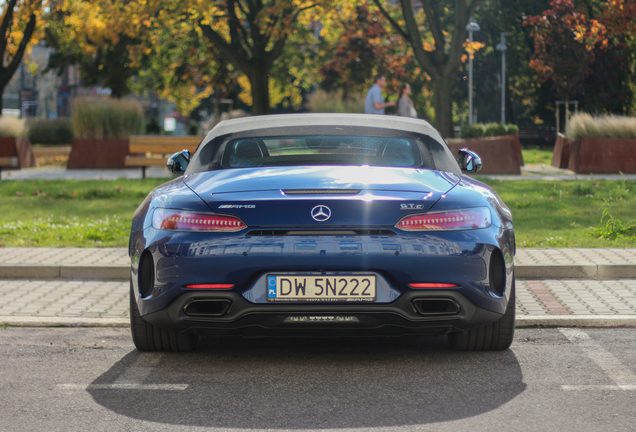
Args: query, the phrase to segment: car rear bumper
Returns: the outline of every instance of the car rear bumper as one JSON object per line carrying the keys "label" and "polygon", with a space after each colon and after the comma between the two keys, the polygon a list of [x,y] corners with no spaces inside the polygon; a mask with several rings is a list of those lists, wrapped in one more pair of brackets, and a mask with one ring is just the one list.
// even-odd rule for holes
{"label": "car rear bumper", "polygon": [[177,331],[188,331],[200,334],[258,336],[344,336],[389,335],[395,336],[412,334],[439,335],[452,331],[479,327],[498,320],[502,315],[479,308],[458,291],[441,290],[435,291],[406,293],[392,303],[366,305],[352,304],[258,304],[250,303],[240,295],[232,292],[217,293],[186,291],[167,308],[144,316],[145,320],[155,325]]}

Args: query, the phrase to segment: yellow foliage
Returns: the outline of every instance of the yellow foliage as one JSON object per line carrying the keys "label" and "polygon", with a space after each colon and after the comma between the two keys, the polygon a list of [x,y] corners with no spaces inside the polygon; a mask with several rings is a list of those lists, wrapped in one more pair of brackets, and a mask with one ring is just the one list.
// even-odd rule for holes
{"label": "yellow foliage", "polygon": [[[44,27],[41,22],[44,8],[49,3],[42,0],[18,0],[13,10],[13,15],[12,24],[9,25],[9,31],[6,37],[6,43],[5,62],[10,60],[17,54],[19,45],[22,41],[26,27],[32,16],[36,17],[36,24],[34,32],[27,46],[25,53],[29,53],[32,46],[38,43],[42,38],[44,34]],[[0,3],[0,20],[4,21],[5,15],[10,12],[6,8],[6,2]]]}

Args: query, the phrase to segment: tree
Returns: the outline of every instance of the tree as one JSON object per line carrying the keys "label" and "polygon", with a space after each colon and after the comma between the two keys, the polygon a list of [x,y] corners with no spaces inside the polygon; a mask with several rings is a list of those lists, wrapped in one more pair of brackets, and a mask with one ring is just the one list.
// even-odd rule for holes
{"label": "tree", "polygon": [[320,68],[320,73],[323,79],[321,87],[329,92],[342,89],[344,98],[351,94],[355,95],[367,91],[371,84],[372,78],[376,73],[385,74],[388,82],[387,87],[395,91],[402,82],[408,82],[412,80],[412,58],[408,53],[408,47],[401,37],[390,33],[390,27],[385,29],[380,11],[370,10],[366,4],[354,6],[353,14],[335,18],[337,22],[333,20],[328,30],[337,34],[337,40],[331,44],[331,52],[326,55],[328,61]]}
{"label": "tree", "polygon": [[403,37],[413,49],[414,56],[418,63],[430,78],[430,87],[433,94],[433,104],[435,112],[435,124],[442,135],[448,137],[453,136],[452,103],[452,93],[462,61],[466,38],[466,26],[481,0],[421,0],[422,8],[416,15],[411,0],[399,0],[403,20],[397,20],[389,12],[389,8],[382,5],[381,0],[374,0],[374,2],[399,35]]}
{"label": "tree", "polygon": [[9,0],[0,2],[0,11],[2,15],[2,20],[0,26],[0,77],[0,112],[3,105],[2,98],[5,88],[15,73],[25,54],[33,44],[39,40],[42,35],[41,30],[37,30],[37,23],[41,19],[43,11],[42,0]]}
{"label": "tree", "polygon": [[199,4],[201,16],[198,23],[203,34],[207,39],[233,66],[247,77],[251,90],[252,114],[265,114],[270,110],[269,76],[275,61],[281,56],[295,24],[303,12],[317,7],[317,3],[299,0],[275,0],[267,1],[223,0],[206,7],[203,1]]}
{"label": "tree", "polygon": [[[130,84],[139,92],[143,85],[150,85],[162,95],[175,101],[182,113],[187,113],[203,98],[209,96],[216,87],[237,79],[249,93],[253,114],[267,113],[270,108],[270,77],[272,69],[284,53],[288,40],[295,37],[299,24],[304,24],[312,17],[302,20],[305,11],[319,7],[316,3],[302,0],[267,1],[227,0],[185,0],[176,3],[166,0],[151,2],[143,0],[66,0],[61,8],[59,29],[55,38],[64,52],[61,64],[75,62],[80,64],[82,76],[88,82],[98,80],[112,88],[114,96],[129,91]],[[278,91],[276,96],[289,97],[288,91]]]}
{"label": "tree", "polygon": [[606,47],[608,42],[605,36],[607,31],[604,26],[594,19],[588,21],[585,14],[575,11],[573,3],[569,0],[554,0],[550,3],[551,8],[540,15],[527,17],[525,21],[526,25],[532,26],[531,34],[534,40],[534,51],[530,65],[537,73],[542,81],[551,81],[555,92],[556,96],[570,101],[575,95],[583,93],[583,84],[586,78],[592,71],[592,65],[594,61],[594,50]]}

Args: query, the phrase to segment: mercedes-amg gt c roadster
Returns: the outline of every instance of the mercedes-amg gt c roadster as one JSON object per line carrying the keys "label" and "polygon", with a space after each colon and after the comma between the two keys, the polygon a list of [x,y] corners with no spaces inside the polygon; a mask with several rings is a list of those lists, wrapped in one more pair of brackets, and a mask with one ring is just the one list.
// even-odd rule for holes
{"label": "mercedes-amg gt c roadster", "polygon": [[447,335],[451,348],[459,350],[502,350],[511,346],[515,323],[515,292],[513,264],[515,244],[511,212],[491,188],[461,173],[479,170],[482,160],[471,150],[461,149],[456,158],[438,133],[424,120],[376,115],[293,114],[251,117],[221,122],[208,133],[192,156],[186,149],[168,158],[168,169],[179,176],[152,191],[134,214],[129,246],[131,261],[130,311],[133,342],[141,351],[187,351],[195,348],[199,335],[288,336],[296,337],[377,335]]}

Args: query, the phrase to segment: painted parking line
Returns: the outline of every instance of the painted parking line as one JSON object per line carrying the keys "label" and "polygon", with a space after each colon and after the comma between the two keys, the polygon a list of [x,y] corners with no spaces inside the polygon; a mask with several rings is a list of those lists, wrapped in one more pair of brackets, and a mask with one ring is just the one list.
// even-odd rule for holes
{"label": "painted parking line", "polygon": [[148,384],[126,383],[115,383],[113,384],[91,384],[87,385],[73,384],[59,384],[57,387],[64,390],[84,390],[88,391],[93,390],[141,390],[164,391],[182,391],[187,389],[188,384]]}
{"label": "painted parking line", "polygon": [[122,371],[114,381],[113,383],[99,383],[85,385],[71,384],[59,384],[58,388],[69,390],[139,390],[162,391],[182,391],[188,389],[188,384],[142,384],[143,382],[148,381],[148,377],[159,364],[166,354],[155,353],[151,354],[147,353],[140,353],[130,365],[122,369]]}
{"label": "painted parking line", "polygon": [[616,385],[579,385],[575,386],[565,385],[561,386],[562,389],[568,391],[593,390],[636,390],[636,374],[625,367],[623,363],[593,340],[585,331],[575,328],[560,328],[560,332],[567,337],[570,342],[577,345],[596,365],[600,367]]}

